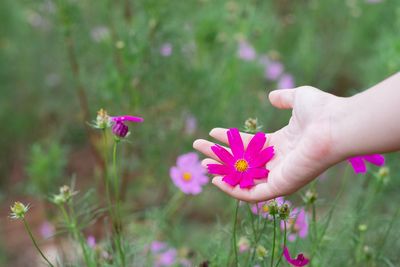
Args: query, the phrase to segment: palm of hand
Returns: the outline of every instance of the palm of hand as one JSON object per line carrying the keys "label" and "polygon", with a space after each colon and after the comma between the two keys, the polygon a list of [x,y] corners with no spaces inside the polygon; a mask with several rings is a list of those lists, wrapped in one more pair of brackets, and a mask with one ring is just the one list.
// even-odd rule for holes
{"label": "palm of hand", "polygon": [[[261,180],[257,185],[250,189],[242,189],[238,186],[232,187],[222,181],[222,177],[217,176],[213,179],[213,183],[225,192],[234,197],[244,201],[255,202],[261,201],[292,193],[296,191],[316,177],[335,162],[332,156],[332,145],[330,129],[330,119],[329,114],[325,114],[326,106],[330,104],[331,98],[326,94],[316,89],[309,87],[278,91],[276,96],[270,95],[271,104],[279,108],[293,108],[293,112],[289,124],[278,131],[267,135],[267,142],[266,146],[274,146],[276,153],[275,157],[266,165],[270,172],[267,180]],[[214,144],[205,140],[197,140],[194,144],[195,148],[210,158],[203,160],[204,165],[215,162],[218,158],[214,155],[210,148]],[[226,136],[226,129],[216,128],[210,132],[210,135],[223,143],[227,143]],[[247,134],[242,134],[242,138],[246,147],[252,136]]]}

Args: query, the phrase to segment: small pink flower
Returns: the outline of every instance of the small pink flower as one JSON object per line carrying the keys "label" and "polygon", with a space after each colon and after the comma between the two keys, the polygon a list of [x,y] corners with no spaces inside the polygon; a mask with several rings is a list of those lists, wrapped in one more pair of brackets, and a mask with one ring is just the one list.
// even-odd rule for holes
{"label": "small pink flower", "polygon": [[151,251],[154,253],[156,253],[166,249],[167,248],[167,244],[163,242],[159,241],[153,241],[150,246]]}
{"label": "small pink flower", "polygon": [[172,53],[173,50],[172,45],[171,43],[165,43],[161,46],[160,50],[160,54],[165,57],[169,57]]}
{"label": "small pink flower", "polygon": [[191,153],[184,154],[178,157],[176,166],[171,167],[170,172],[170,176],[173,182],[180,190],[186,194],[191,194],[196,195],[202,192],[202,186],[208,183],[209,179],[206,175],[206,169],[202,166],[196,153],[191,152]]}
{"label": "small pink flower", "polygon": [[239,44],[238,53],[238,57],[246,61],[250,61],[255,59],[256,55],[256,53],[253,47],[246,41],[240,41]]}
{"label": "small pink flower", "polygon": [[296,256],[298,257],[294,258],[291,258],[289,251],[287,247],[284,247],[284,253],[283,253],[285,258],[287,262],[296,267],[301,267],[306,265],[309,263],[309,259],[305,257],[304,256],[302,253]]}
{"label": "small pink flower", "polygon": [[185,124],[185,126],[184,131],[186,135],[193,135],[195,132],[197,128],[197,118],[190,114],[186,117]]}
{"label": "small pink flower", "polygon": [[42,223],[39,230],[40,234],[44,239],[48,239],[54,235],[55,228],[54,227],[50,222],[46,221]]}
{"label": "small pink flower", "polygon": [[[267,201],[259,202],[257,204],[253,204],[251,207],[251,210],[253,214],[258,215],[256,214],[263,216],[261,217],[272,219],[272,218],[269,214],[269,207],[268,205],[270,204],[271,200]],[[285,203],[290,205],[290,202],[285,200],[283,197],[279,197],[273,200],[277,201],[276,202],[279,207]]]}
{"label": "small pink flower", "polygon": [[[292,242],[296,240],[297,236],[303,239],[308,236],[308,227],[309,229],[308,221],[308,217],[306,212],[304,208],[294,208],[291,213],[289,219],[287,223],[288,235],[288,239],[291,243]],[[284,227],[284,223],[285,222],[281,221],[281,228],[283,231]]]}
{"label": "small pink flower", "polygon": [[94,248],[96,245],[96,238],[92,235],[91,235],[87,237],[87,243],[90,248]]}
{"label": "small pink flower", "polygon": [[124,116],[112,116],[109,118],[112,123],[113,123],[112,130],[112,131],[116,136],[124,138],[128,134],[129,130],[127,125],[123,122],[133,122],[137,123],[142,122],[145,120],[143,118],[134,116],[126,115],[122,115]]}
{"label": "small pink flower", "polygon": [[176,249],[171,248],[157,255],[156,256],[156,260],[154,264],[154,267],[166,267],[174,265],[175,262],[177,257],[177,253]]}
{"label": "small pink flower", "polygon": [[371,154],[373,155],[368,155],[353,157],[348,159],[348,161],[352,166],[353,168],[355,173],[361,173],[365,174],[367,171],[366,165],[364,161],[364,160],[369,162],[377,166],[383,166],[385,163],[385,159],[383,155],[377,154]]}
{"label": "small pink flower", "polygon": [[265,76],[267,79],[275,81],[276,80],[280,77],[283,72],[284,69],[283,64],[278,61],[271,61],[266,65],[265,72]]}
{"label": "small pink flower", "polygon": [[283,74],[279,79],[277,85],[277,89],[289,89],[294,87],[295,85],[293,76],[289,74]]}
{"label": "small pink flower", "polygon": [[240,185],[240,188],[250,188],[255,185],[254,180],[267,178],[269,170],[265,168],[266,163],[270,161],[274,155],[274,148],[271,146],[264,149],[263,148],[266,141],[266,134],[259,132],[253,136],[246,150],[244,148],[243,142],[237,128],[228,129],[227,135],[232,154],[220,145],[216,144],[210,148],[217,156],[223,164],[207,164],[209,173],[217,175],[222,175],[225,182],[232,186]]}

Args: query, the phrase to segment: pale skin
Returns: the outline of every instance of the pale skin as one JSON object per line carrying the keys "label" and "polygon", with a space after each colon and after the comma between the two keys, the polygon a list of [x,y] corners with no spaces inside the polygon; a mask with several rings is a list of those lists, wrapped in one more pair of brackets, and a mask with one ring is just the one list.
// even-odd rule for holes
{"label": "pale skin", "polygon": [[[269,99],[272,105],[279,109],[292,109],[292,114],[288,125],[273,133],[267,133],[267,142],[264,147],[274,146],[276,155],[266,166],[270,171],[268,179],[261,179],[252,189],[242,189],[238,186],[232,187],[223,181],[221,176],[214,176],[212,183],[229,195],[237,199],[249,202],[259,202],[294,193],[313,180],[330,167],[352,156],[390,152],[400,150],[400,72],[367,90],[350,97],[338,97],[310,86],[304,86],[296,88],[272,91],[269,95]],[[215,143],[202,139],[197,139],[192,146],[207,157],[202,162],[203,166],[212,163],[218,163],[220,159],[212,152],[211,147]],[[226,128],[213,128],[209,134],[220,143],[227,144]],[[242,138],[246,147],[252,136],[251,134],[242,133]]]}

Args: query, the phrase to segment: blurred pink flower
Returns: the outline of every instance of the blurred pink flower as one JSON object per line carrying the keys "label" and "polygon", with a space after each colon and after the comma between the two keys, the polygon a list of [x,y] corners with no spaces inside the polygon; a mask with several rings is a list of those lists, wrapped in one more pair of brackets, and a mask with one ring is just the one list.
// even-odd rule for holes
{"label": "blurred pink flower", "polygon": [[361,173],[365,174],[367,171],[366,164],[364,160],[369,162],[377,166],[383,166],[385,163],[385,159],[383,155],[377,154],[373,154],[369,155],[359,156],[353,157],[348,159],[348,161],[352,166],[354,170],[355,173]]}
{"label": "blurred pink flower", "polygon": [[208,183],[209,179],[206,175],[206,169],[202,166],[196,153],[191,152],[191,153],[184,154],[178,157],[177,160],[176,166],[171,167],[170,172],[170,176],[173,182],[183,193],[187,194],[191,194],[195,195],[201,193],[203,186]]}
{"label": "blurred pink flower", "polygon": [[87,243],[90,248],[94,248],[96,245],[96,239],[93,235],[89,235],[87,238]]}
{"label": "blurred pink flower", "polygon": [[[289,219],[287,223],[288,236],[287,236],[289,241],[292,242],[296,240],[297,236],[303,239],[308,235],[308,217],[306,212],[304,208],[294,208],[291,213]],[[284,221],[281,221],[281,229],[284,230]]]}
{"label": "blurred pink flower", "polygon": [[284,69],[283,64],[278,61],[271,61],[266,64],[265,72],[265,76],[267,79],[275,81],[276,80],[280,77],[283,72]]}
{"label": "blurred pink flower", "polygon": [[309,259],[305,257],[304,256],[302,253],[296,256],[298,257],[294,258],[291,258],[289,251],[287,247],[284,247],[284,253],[283,253],[285,258],[287,262],[296,267],[301,267],[306,265],[309,263]]}
{"label": "blurred pink flower", "polygon": [[248,145],[247,149],[245,150],[239,131],[235,128],[230,128],[227,133],[230,148],[231,148],[233,155],[220,145],[216,144],[210,148],[220,160],[224,164],[209,164],[207,165],[209,173],[223,176],[223,181],[232,186],[240,185],[240,188],[252,188],[255,184],[253,179],[262,179],[267,178],[269,171],[265,167],[266,163],[271,160],[274,155],[274,148],[271,146],[263,149],[266,141],[266,135],[261,132],[256,133]]}
{"label": "blurred pink flower", "polygon": [[237,54],[239,58],[244,60],[249,61],[254,60],[256,56],[256,53],[253,47],[246,41],[240,41],[239,43],[238,54]]}
{"label": "blurred pink flower", "polygon": [[185,126],[184,131],[186,135],[193,135],[195,132],[197,128],[197,118],[190,114],[186,117],[185,124]]}
{"label": "blurred pink flower", "polygon": [[166,43],[162,44],[162,45],[160,49],[160,54],[165,57],[169,57],[172,54],[173,48],[171,43]]}
{"label": "blurred pink flower", "polygon": [[[268,205],[270,204],[271,200],[269,201],[258,202],[257,204],[253,204],[251,207],[251,209],[252,213],[256,215],[258,214],[265,218],[267,218],[267,217],[271,219],[272,217],[267,215],[269,215],[269,209]],[[279,197],[274,200],[276,201],[278,206],[280,206],[284,204],[285,203],[290,205],[290,203],[289,201],[285,201],[284,197]]]}
{"label": "blurred pink flower", "polygon": [[277,85],[277,89],[289,89],[294,87],[295,85],[293,76],[289,74],[285,73],[279,79]]}
{"label": "blurred pink flower", "polygon": [[112,129],[112,131],[116,136],[121,137],[126,137],[129,131],[129,130],[128,126],[123,122],[129,121],[127,122],[133,122],[137,123],[142,122],[145,120],[143,118],[129,115],[124,115],[122,116],[111,116],[110,119],[113,124]]}
{"label": "blurred pink flower", "polygon": [[174,265],[175,262],[177,257],[177,253],[176,249],[171,248],[157,255],[155,255],[156,259],[154,265],[154,267],[159,267],[170,266]]}
{"label": "blurred pink flower", "polygon": [[153,241],[150,246],[151,251],[154,253],[164,250],[167,248],[167,244],[163,242],[159,241]]}
{"label": "blurred pink flower", "polygon": [[54,235],[55,227],[50,222],[46,221],[42,223],[39,230],[40,234],[41,235],[43,239],[47,239],[53,236]]}

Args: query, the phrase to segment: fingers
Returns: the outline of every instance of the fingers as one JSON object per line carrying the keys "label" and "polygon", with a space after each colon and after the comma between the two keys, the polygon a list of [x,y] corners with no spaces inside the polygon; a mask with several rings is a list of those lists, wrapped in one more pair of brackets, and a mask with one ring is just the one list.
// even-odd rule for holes
{"label": "fingers", "polygon": [[[210,136],[223,143],[228,144],[228,140],[227,133],[228,129],[222,128],[215,128],[210,131]],[[241,137],[243,141],[245,148],[246,148],[249,143],[254,135],[240,132]],[[270,134],[266,134],[267,138],[267,142],[265,143],[264,148],[268,146],[270,136],[272,136]]]}
{"label": "fingers", "polygon": [[[196,139],[193,144],[193,148],[197,150],[210,158],[215,159],[213,160],[219,161],[219,159],[214,153],[211,149],[211,147],[215,145],[215,143],[210,142],[206,140],[200,139]],[[230,148],[224,147],[227,151],[231,152]]]}
{"label": "fingers", "polygon": [[215,160],[210,158],[207,158],[201,161],[201,165],[206,168],[208,164],[221,164],[221,162]]}
{"label": "fingers", "polygon": [[281,90],[276,90],[269,93],[269,99],[272,105],[280,109],[289,109],[293,108],[296,90],[297,89],[279,89]]}
{"label": "fingers", "polygon": [[223,181],[221,176],[217,176],[213,178],[212,183],[216,186],[221,190],[231,196],[235,198],[243,201],[255,203],[257,202],[269,200],[277,197],[282,195],[272,189],[274,188],[268,183],[261,183],[257,185],[250,189],[243,189],[238,186],[233,187],[229,185]]}

